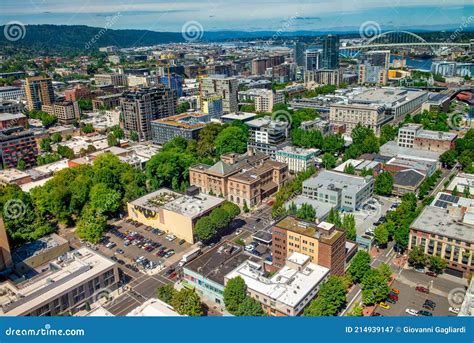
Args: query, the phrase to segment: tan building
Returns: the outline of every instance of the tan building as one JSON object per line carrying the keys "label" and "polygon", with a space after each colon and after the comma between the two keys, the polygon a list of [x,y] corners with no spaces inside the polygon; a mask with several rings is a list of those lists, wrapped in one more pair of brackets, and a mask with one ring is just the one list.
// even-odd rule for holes
{"label": "tan building", "polygon": [[194,230],[196,222],[202,217],[208,214],[215,208],[221,205],[224,201],[224,199],[205,194],[185,195],[177,193],[163,187],[162,189],[135,200],[127,204],[129,218],[148,226],[162,230],[167,233],[173,235],[190,243],[194,243]]}
{"label": "tan building", "polygon": [[4,222],[3,217],[0,217],[0,271],[1,271],[6,268],[8,268],[12,266],[12,262],[10,248],[6,231]]}
{"label": "tan building", "polygon": [[78,103],[79,102],[65,101],[62,102],[56,102],[50,105],[43,105],[41,110],[47,113],[58,118],[59,123],[63,124],[68,125],[72,124],[75,120],[80,120],[80,109]]}
{"label": "tan building", "polygon": [[128,80],[126,75],[122,74],[114,73],[116,74],[96,74],[95,73],[94,78],[96,85],[104,85],[123,86],[127,86],[127,84]]}
{"label": "tan building", "polygon": [[293,216],[287,216],[273,225],[272,230],[273,241],[272,245],[273,267],[276,269],[282,268],[285,264],[287,257],[296,252],[309,256],[313,263],[329,268],[332,275],[343,275],[345,270],[345,249],[346,237],[345,232],[336,228],[333,224],[322,222],[318,224],[311,222],[301,220]]}
{"label": "tan building", "polygon": [[27,102],[27,107],[29,111],[33,110],[40,111],[43,105],[51,105],[54,101],[54,91],[51,79],[40,76],[35,77],[30,77],[26,78],[25,83],[25,91]]}
{"label": "tan building", "polygon": [[288,166],[282,163],[270,160],[269,157],[259,152],[254,153],[240,155],[233,153],[226,154],[221,156],[221,160],[212,166],[201,164],[196,165],[189,168],[190,180],[190,184],[199,187],[202,192],[222,196],[240,206],[245,204],[249,207],[253,207],[261,203],[263,199],[278,191],[279,187],[288,179]]}
{"label": "tan building", "polygon": [[68,253],[60,258],[50,261],[37,269],[35,277],[19,283],[8,281],[0,284],[0,316],[53,316],[66,315],[84,309],[89,305],[95,302],[102,296],[111,292],[117,288],[119,280],[118,265],[111,260],[86,247]]}

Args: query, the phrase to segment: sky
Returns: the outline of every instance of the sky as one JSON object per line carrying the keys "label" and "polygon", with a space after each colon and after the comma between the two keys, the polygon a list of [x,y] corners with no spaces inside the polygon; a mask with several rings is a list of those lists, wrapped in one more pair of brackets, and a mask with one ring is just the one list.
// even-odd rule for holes
{"label": "sky", "polygon": [[235,30],[248,31],[345,31],[364,29],[388,30],[393,29],[455,29],[467,23],[473,29],[474,19],[474,3],[470,0],[279,0],[203,0],[199,1],[191,0],[77,0],[0,0],[0,26],[16,20],[24,24],[60,24],[73,25],[77,24],[114,29],[145,29],[157,31],[181,32],[186,25],[198,25],[205,31]]}

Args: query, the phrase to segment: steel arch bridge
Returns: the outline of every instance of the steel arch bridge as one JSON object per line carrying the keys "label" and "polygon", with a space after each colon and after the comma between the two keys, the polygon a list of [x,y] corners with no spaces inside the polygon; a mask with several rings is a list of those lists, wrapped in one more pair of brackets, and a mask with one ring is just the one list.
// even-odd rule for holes
{"label": "steel arch bridge", "polygon": [[436,42],[427,42],[425,39],[414,33],[406,31],[388,31],[364,40],[359,45],[340,47],[340,54],[344,57],[357,57],[358,54],[365,50],[381,48],[403,47],[412,46],[422,46],[429,47],[432,53],[437,56],[444,52],[456,47],[469,47],[470,43]]}

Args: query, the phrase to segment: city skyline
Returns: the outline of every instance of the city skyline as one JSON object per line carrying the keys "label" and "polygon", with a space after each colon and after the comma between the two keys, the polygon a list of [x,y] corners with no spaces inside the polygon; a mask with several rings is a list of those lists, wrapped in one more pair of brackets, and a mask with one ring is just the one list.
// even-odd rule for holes
{"label": "city skyline", "polygon": [[160,2],[149,0],[124,0],[118,1],[102,0],[96,1],[86,0],[79,6],[55,0],[41,0],[17,1],[7,0],[2,3],[2,25],[15,20],[27,25],[32,24],[83,25],[98,27],[103,27],[114,17],[112,29],[144,29],[156,31],[179,32],[187,22],[196,21],[202,26],[204,31],[275,31],[282,30],[286,32],[315,30],[340,32],[357,30],[365,22],[376,22],[382,30],[407,28],[414,29],[456,29],[473,11],[474,5],[467,5],[465,1],[451,1],[449,4],[443,1],[436,1],[436,5],[431,1],[420,0],[416,1],[399,0],[395,3],[387,1],[382,2],[369,0],[355,2],[346,0],[334,1],[317,0],[319,1],[299,0],[289,3],[281,0],[255,1],[224,1],[220,0],[199,2],[193,0]]}

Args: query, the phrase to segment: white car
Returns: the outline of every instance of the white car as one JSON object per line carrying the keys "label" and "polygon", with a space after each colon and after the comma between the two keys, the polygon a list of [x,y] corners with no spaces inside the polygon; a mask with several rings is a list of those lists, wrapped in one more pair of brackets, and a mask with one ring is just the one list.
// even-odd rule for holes
{"label": "white car", "polygon": [[248,252],[250,252],[254,250],[254,246],[252,245],[247,245],[246,247],[245,245],[245,250]]}
{"label": "white car", "polygon": [[414,316],[418,316],[418,311],[417,311],[413,309],[406,309],[405,312],[410,315]]}
{"label": "white car", "polygon": [[455,314],[459,314],[460,310],[460,308],[453,307],[449,307],[449,310],[448,311]]}

